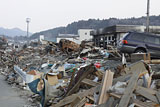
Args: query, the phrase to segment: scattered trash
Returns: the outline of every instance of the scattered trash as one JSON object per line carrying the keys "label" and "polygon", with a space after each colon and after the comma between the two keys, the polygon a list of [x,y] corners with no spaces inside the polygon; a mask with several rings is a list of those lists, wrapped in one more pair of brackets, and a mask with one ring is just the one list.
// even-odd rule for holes
{"label": "scattered trash", "polygon": [[36,46],[31,46],[24,48],[16,50],[10,47],[6,47],[8,51],[0,50],[0,61],[1,59],[0,66],[1,66],[0,73],[5,76],[9,84],[16,86],[24,90],[29,90],[33,92],[33,96],[30,96],[29,101],[33,102],[36,101],[40,101],[42,106],[61,107],[67,106],[76,107],[85,107],[102,106],[106,107],[110,104],[110,107],[125,107],[140,106],[145,107],[146,104],[147,107],[156,105],[160,106],[160,102],[159,93],[158,89],[160,89],[160,74],[157,71],[152,71],[160,64],[160,60],[152,60],[149,58],[145,58],[145,60],[137,61],[133,63],[129,61],[124,55],[119,53],[117,49],[112,46],[107,46],[107,49],[103,49],[95,47],[92,42],[88,42],[84,41],[80,45],[68,40],[62,39],[59,44],[57,44],[50,42],[46,44],[39,44],[38,42]]}

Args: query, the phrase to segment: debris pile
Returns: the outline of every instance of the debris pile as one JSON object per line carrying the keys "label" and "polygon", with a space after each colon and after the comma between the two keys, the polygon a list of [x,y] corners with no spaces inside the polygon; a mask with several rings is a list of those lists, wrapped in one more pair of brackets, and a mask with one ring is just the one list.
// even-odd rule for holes
{"label": "debris pile", "polygon": [[36,47],[30,46],[27,48],[17,51],[12,49],[12,51],[0,51],[1,56],[1,60],[0,65],[2,69],[0,69],[1,73],[6,76],[6,80],[8,80],[8,83],[13,84],[23,89],[29,90],[34,93],[31,97],[32,101],[39,100],[42,106],[61,107],[69,106],[72,107],[90,107],[95,106],[106,107],[126,107],[130,106],[131,107],[135,106],[142,107],[159,106],[160,102],[159,93],[158,89],[160,88],[159,73],[153,71],[150,63],[155,64],[160,64],[159,60],[144,60],[138,61],[134,63],[122,63],[121,60],[111,60],[108,58],[115,57],[121,59],[121,56],[117,49],[110,46],[109,45],[107,50],[99,48],[93,46],[92,42],[83,42],[79,45],[73,42],[68,40],[62,39],[59,44],[48,42],[48,44],[40,45],[39,43]]}

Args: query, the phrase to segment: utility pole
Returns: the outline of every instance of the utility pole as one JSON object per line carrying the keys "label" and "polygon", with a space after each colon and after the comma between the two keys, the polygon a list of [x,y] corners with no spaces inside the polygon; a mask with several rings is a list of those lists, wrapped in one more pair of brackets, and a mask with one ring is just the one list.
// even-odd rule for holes
{"label": "utility pole", "polygon": [[[27,26],[27,36],[28,38],[29,39],[29,24],[31,20],[30,18],[26,18]],[[28,40],[28,42],[30,41]]]}
{"label": "utility pole", "polygon": [[146,28],[146,32],[149,32],[149,23],[150,25],[149,20],[149,14],[150,4],[150,0],[147,0],[147,14],[146,12],[147,16]]}

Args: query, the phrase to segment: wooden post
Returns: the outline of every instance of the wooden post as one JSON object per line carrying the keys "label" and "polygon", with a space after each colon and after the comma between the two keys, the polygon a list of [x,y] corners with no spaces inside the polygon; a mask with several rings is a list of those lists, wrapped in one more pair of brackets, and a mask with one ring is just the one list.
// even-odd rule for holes
{"label": "wooden post", "polygon": [[107,93],[107,89],[108,90],[111,85],[112,87],[112,82],[114,73],[109,70],[107,70],[102,81],[102,85],[100,93],[99,98],[98,104],[102,104],[105,103],[108,99],[109,98],[109,94]]}

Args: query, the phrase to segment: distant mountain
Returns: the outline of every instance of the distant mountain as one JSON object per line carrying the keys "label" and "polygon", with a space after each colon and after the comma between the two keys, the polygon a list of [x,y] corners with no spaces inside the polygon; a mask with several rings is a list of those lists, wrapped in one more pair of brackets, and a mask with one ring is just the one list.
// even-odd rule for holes
{"label": "distant mountain", "polygon": [[[11,37],[20,36],[26,36],[27,34],[27,32],[22,30],[18,28],[8,29],[1,27],[0,28],[0,35],[3,35]],[[28,34],[31,35],[31,33]]]}
{"label": "distant mountain", "polygon": [[[105,19],[101,20],[97,19],[81,20],[77,22],[72,22],[74,23],[69,24],[65,27],[59,27],[44,31],[36,33],[31,36],[31,39],[39,37],[39,35],[43,35],[48,38],[55,38],[60,33],[77,34],[78,29],[97,29],[106,27],[118,24],[129,25],[145,25],[146,23],[146,17],[142,16],[144,17],[136,18],[133,17],[131,18],[120,19],[114,18]],[[150,16],[150,25],[153,25],[160,26],[160,15],[158,16]]]}

